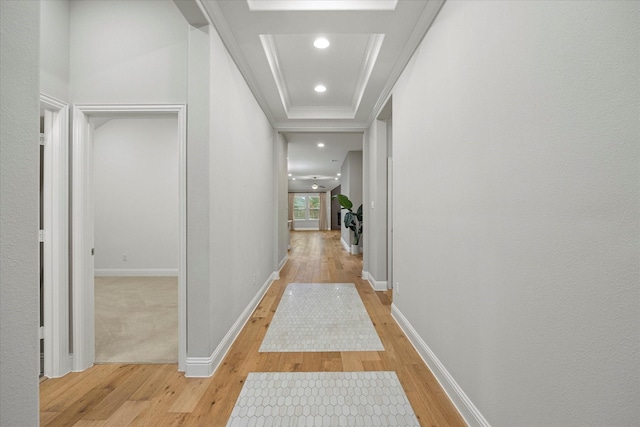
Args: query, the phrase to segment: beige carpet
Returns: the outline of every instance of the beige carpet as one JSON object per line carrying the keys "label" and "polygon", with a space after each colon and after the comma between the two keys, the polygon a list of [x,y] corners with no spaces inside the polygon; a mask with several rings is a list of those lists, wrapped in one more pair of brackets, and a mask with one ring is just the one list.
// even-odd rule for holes
{"label": "beige carpet", "polygon": [[95,319],[96,363],[176,363],[178,356],[178,317],[177,312],[178,300],[177,277],[95,277]]}

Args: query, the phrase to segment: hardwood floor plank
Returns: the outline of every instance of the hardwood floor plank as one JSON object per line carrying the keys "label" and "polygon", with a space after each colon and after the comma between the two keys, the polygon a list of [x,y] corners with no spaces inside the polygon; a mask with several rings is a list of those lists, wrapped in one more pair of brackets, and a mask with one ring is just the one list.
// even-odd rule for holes
{"label": "hardwood floor plank", "polygon": [[102,401],[113,390],[106,388],[94,388],[82,396],[78,396],[74,401],[74,403],[56,417],[49,421],[45,426],[48,427],[67,427],[72,426],[83,418],[85,414]]}
{"label": "hardwood floor plank", "polygon": [[106,421],[102,420],[81,420],[79,421],[72,426],[74,427],[102,427],[105,425]]}
{"label": "hardwood floor plank", "polygon": [[150,402],[146,401],[125,401],[106,421],[103,425],[103,427],[113,427],[128,426],[139,414],[150,406]]}
{"label": "hardwood floor plank", "polygon": [[[341,245],[339,232],[292,232],[289,259],[281,271],[279,280],[274,281],[242,330],[213,376],[209,378],[185,378],[175,365],[97,365],[83,372],[70,374],[62,378],[47,380],[40,384],[41,402],[41,426],[101,426],[111,422],[123,425],[140,427],[149,426],[225,426],[248,374],[252,372],[288,372],[395,371],[422,426],[462,426],[466,425],[434,377],[390,314],[392,291],[375,292],[367,281],[362,280],[362,255],[350,255]],[[354,283],[386,350],[371,352],[322,352],[260,353],[259,348],[287,285],[295,282]]]}
{"label": "hardwood floor plank", "polygon": [[180,417],[176,417],[168,411],[181,393],[189,385],[189,379],[185,378],[183,373],[174,371],[162,387],[155,391],[157,392],[150,401],[150,407],[146,410],[142,411],[133,421],[130,425],[140,427],[158,425],[164,425],[163,422],[158,422],[166,416],[167,420],[183,419]]}
{"label": "hardwood floor plank", "polygon": [[197,378],[190,382],[189,386],[184,389],[177,398],[171,407],[168,412],[175,413],[191,413],[209,386],[209,381],[205,378]]}
{"label": "hardwood floor plank", "polygon": [[130,375],[124,380],[110,393],[87,413],[83,418],[89,420],[106,420],[123,405],[148,378],[155,365],[130,365],[135,367]]}
{"label": "hardwood floor plank", "polygon": [[72,405],[79,396],[81,396],[93,388],[98,387],[105,383],[109,384],[113,384],[111,377],[119,375],[123,368],[121,365],[95,365],[82,373],[76,372],[72,372],[61,378],[49,379],[40,385],[40,411],[47,411],[60,412]]}
{"label": "hardwood floor plank", "polygon": [[177,371],[177,364],[168,364],[166,365],[158,365],[156,369],[150,375],[136,391],[132,395],[129,400],[151,400],[158,390],[166,384],[171,377],[171,374]]}
{"label": "hardwood floor plank", "polygon": [[47,425],[48,423],[56,417],[60,415],[60,412],[45,412],[41,411],[40,414],[40,425],[43,426]]}

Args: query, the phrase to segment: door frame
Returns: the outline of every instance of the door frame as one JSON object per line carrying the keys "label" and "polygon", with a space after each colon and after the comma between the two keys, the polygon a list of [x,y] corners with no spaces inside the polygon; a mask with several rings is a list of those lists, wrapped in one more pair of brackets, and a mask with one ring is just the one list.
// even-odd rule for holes
{"label": "door frame", "polygon": [[92,179],[93,175],[93,149],[91,117],[100,116],[146,113],[176,113],[178,121],[179,175],[179,255],[178,278],[178,371],[184,371],[186,367],[187,333],[186,313],[187,309],[186,282],[186,122],[187,107],[183,104],[75,104],[73,112],[72,177],[72,232],[73,334],[73,370],[79,371],[89,368],[95,361],[94,290],[93,239],[94,231]]}
{"label": "door frame", "polygon": [[45,114],[45,126],[43,184],[43,212],[44,248],[43,269],[44,273],[43,302],[44,376],[51,378],[61,377],[71,370],[69,343],[69,254],[68,237],[69,233],[68,196],[68,179],[69,105],[46,94],[40,93],[40,108],[51,114]]}

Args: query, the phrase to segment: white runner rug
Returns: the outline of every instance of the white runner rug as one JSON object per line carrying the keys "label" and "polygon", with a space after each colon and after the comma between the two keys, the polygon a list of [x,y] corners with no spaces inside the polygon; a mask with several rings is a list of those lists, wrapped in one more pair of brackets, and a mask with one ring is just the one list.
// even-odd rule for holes
{"label": "white runner rug", "polygon": [[353,283],[292,283],[287,286],[260,348],[259,352],[321,352],[344,351],[383,351],[384,348],[359,295]]}
{"label": "white runner rug", "polygon": [[391,372],[313,372],[311,373],[250,373],[242,389],[227,425],[228,427],[251,426],[347,426],[351,427],[392,426],[420,426],[406,395],[395,373]]}

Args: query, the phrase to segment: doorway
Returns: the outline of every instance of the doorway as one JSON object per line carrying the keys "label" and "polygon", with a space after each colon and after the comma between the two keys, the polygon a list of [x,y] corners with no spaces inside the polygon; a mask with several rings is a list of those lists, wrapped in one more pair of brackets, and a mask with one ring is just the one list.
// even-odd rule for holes
{"label": "doorway", "polygon": [[177,363],[177,279],[179,257],[178,214],[178,128],[176,115],[169,113],[93,116],[90,120],[93,125],[93,154],[94,232],[95,250],[94,254],[95,363]]}
{"label": "doorway", "polygon": [[341,194],[341,186],[339,185],[331,191],[331,230],[341,230],[341,207],[336,197],[337,195]]}
{"label": "doorway", "polygon": [[[186,364],[186,109],[184,105],[75,105],[74,113],[72,209],[73,215],[72,227],[73,293],[73,330],[74,370],[83,370],[89,367],[96,361],[95,344],[95,274],[120,276],[131,275],[177,276],[177,309],[178,325],[177,336],[178,370],[184,371]],[[98,168],[105,167],[94,162],[95,152],[103,149],[95,144],[100,142],[100,136],[96,137],[96,128],[110,121],[121,120],[129,121],[143,117],[149,119],[168,117],[177,122],[177,221],[178,259],[175,268],[158,268],[142,267],[139,263],[145,244],[153,246],[153,242],[130,243],[126,250],[136,254],[127,252],[120,246],[109,243],[104,230],[95,228],[105,226],[95,221],[104,217],[104,212],[97,216],[95,208],[99,205],[102,212],[105,208],[104,199],[97,203],[94,191],[96,183],[104,181],[104,172],[97,176]],[[156,219],[147,215],[143,218],[131,209],[127,212],[136,218],[126,235]],[[102,259],[96,271],[96,237],[106,259]],[[137,197],[145,199],[147,191],[139,191]],[[116,158],[126,161],[127,157],[121,155]],[[118,174],[119,179],[128,180]],[[117,200],[118,194],[111,194]],[[130,203],[127,208],[134,208]]]}
{"label": "doorway", "polygon": [[384,134],[383,138],[386,143],[386,152],[382,153],[377,154],[386,157],[386,213],[386,235],[387,289],[391,291],[394,287],[393,274],[393,110],[392,103],[394,99],[390,98],[389,99],[378,115],[377,120],[383,125],[381,130]]}
{"label": "doorway", "polygon": [[40,281],[39,286],[40,302],[39,329],[41,360],[40,375],[50,378],[63,376],[71,370],[70,357],[68,247],[68,104],[44,94],[40,94],[40,138],[39,142],[40,150],[40,224],[38,232],[40,249],[39,253]]}

